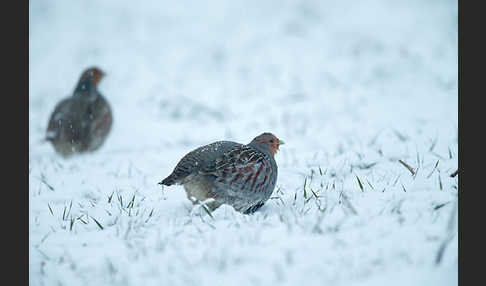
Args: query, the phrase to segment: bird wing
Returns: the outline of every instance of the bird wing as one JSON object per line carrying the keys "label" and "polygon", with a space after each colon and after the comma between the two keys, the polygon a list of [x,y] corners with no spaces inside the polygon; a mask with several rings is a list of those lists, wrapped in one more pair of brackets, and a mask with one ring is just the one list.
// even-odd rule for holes
{"label": "bird wing", "polygon": [[59,137],[64,127],[64,125],[71,121],[70,110],[72,102],[70,97],[67,97],[59,102],[55,107],[49,119],[48,126],[46,133],[46,140],[54,140]]}
{"label": "bird wing", "polygon": [[90,123],[88,127],[89,130],[88,133],[91,137],[95,138],[104,136],[110,129],[112,122],[112,118],[111,109],[107,101],[106,101],[101,95],[97,97],[96,101],[89,104],[87,108],[86,115]]}
{"label": "bird wing", "polygon": [[271,166],[263,153],[251,147],[245,145],[226,153],[215,161],[215,164],[209,168],[205,168],[199,171],[202,174],[207,175],[211,175],[215,177],[215,185],[222,189],[226,189],[226,192],[235,194],[254,193],[260,192],[265,185],[270,179],[271,171]]}
{"label": "bird wing", "polygon": [[247,213],[251,213],[263,206],[265,202],[271,194],[268,187],[276,178],[276,173],[272,169],[270,161],[263,153],[251,147],[244,146],[225,154],[216,160],[215,165],[211,168],[200,169],[200,173],[208,177],[212,177],[213,186],[210,191],[211,197],[217,201],[230,203],[235,209]]}
{"label": "bird wing", "polygon": [[185,155],[178,163],[171,174],[159,184],[170,185],[176,183],[180,183],[186,179],[189,175],[205,174],[209,174],[216,168],[217,164],[226,153],[243,145],[238,143],[229,141],[218,141],[198,148]]}
{"label": "bird wing", "polygon": [[231,170],[235,169],[236,170],[247,167],[249,165],[253,164],[262,159],[259,155],[256,150],[252,148],[245,145],[242,145],[223,153],[213,161],[213,164],[208,165],[200,169],[199,172],[202,174],[208,174],[221,175],[229,169]]}

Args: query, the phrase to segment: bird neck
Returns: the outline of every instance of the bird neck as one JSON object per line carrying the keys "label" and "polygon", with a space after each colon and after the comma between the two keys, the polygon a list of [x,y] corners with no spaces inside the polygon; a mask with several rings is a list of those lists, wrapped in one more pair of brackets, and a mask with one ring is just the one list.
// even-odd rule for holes
{"label": "bird neck", "polygon": [[78,83],[75,89],[75,93],[82,92],[91,91],[96,90],[96,86],[91,79],[81,79]]}
{"label": "bird neck", "polygon": [[270,151],[268,147],[267,146],[262,144],[258,142],[253,141],[247,145],[249,146],[256,149],[260,151],[266,155],[272,158],[273,158],[273,156]]}
{"label": "bird neck", "polygon": [[97,99],[99,94],[97,90],[97,86],[93,82],[93,81],[89,79],[84,79],[86,80],[80,80],[74,91],[74,97],[77,97],[83,100],[87,100],[91,102]]}

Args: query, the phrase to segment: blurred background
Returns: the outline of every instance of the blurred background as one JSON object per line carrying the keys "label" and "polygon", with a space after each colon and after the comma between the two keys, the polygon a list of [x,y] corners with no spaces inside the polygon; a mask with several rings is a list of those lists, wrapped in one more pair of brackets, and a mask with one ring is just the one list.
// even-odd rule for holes
{"label": "blurred background", "polygon": [[[306,283],[313,286],[321,283],[379,285],[388,272],[402,277],[405,285],[454,284],[457,273],[457,245],[444,260],[447,268],[435,271],[432,266],[440,238],[449,214],[432,217],[428,206],[450,201],[456,194],[435,191],[454,186],[444,178],[457,168],[458,10],[456,1],[423,0],[303,1],[298,0],[258,1],[187,0],[171,1],[84,0],[79,1],[29,0],[29,124],[30,270],[32,285],[87,285],[87,281],[106,284],[153,285],[220,285],[214,281],[237,282],[255,285]],[[226,218],[214,223],[222,228],[202,234],[185,226],[189,205],[181,188],[162,192],[156,183],[168,175],[182,156],[194,148],[219,140],[228,140],[246,143],[267,130],[287,142],[276,157],[279,168],[278,186],[285,192],[281,198],[292,200],[313,168],[329,169],[323,185],[335,182],[344,190],[357,190],[348,194],[358,212],[376,218],[372,222],[351,220],[350,232],[336,240],[317,240],[313,232],[299,231],[299,226],[313,224],[318,213],[300,214],[295,225],[282,223],[281,217],[293,217],[294,213],[271,202],[252,218],[238,216],[232,220],[245,227],[233,230]],[[49,144],[41,143],[50,114],[57,102],[71,94],[82,71],[93,64],[107,73],[98,88],[111,104],[114,116],[113,129],[103,147],[96,153],[66,161],[56,155]],[[72,199],[83,206],[88,201],[104,202],[112,192],[123,194],[128,201],[133,193],[147,198],[141,206],[156,210],[157,218],[133,239],[120,238],[108,229],[105,222],[113,219],[100,206],[90,210],[105,227],[104,233],[93,224],[75,224],[76,237],[62,234],[67,222],[59,216]],[[194,262],[192,256],[219,246],[238,247],[237,238],[248,238],[244,230],[262,229],[254,243],[228,255],[228,262],[222,251],[216,260]],[[389,214],[378,213],[390,203],[402,200],[402,192],[413,211],[413,222],[405,232],[401,222],[389,222]],[[185,246],[190,264],[176,263],[170,269],[165,266],[182,257],[165,253],[149,241],[161,235],[167,245],[190,241]],[[373,200],[363,197],[356,183],[356,176],[368,176],[370,190],[395,189],[399,191],[375,195]],[[407,170],[395,162],[400,158],[425,170],[424,179],[411,180]],[[124,234],[131,218],[121,217],[113,227]],[[330,252],[336,249],[337,240],[353,246],[340,254]],[[439,159],[442,175],[425,178]],[[323,222],[331,228],[343,221],[336,214]],[[240,273],[241,281],[224,271],[225,266]],[[270,255],[268,245],[287,237]],[[74,202],[73,213],[86,211]],[[392,236],[379,236],[387,230],[397,230]],[[76,268],[55,262],[62,258]],[[376,169],[356,168],[371,163]],[[199,268],[187,278],[187,269]],[[112,268],[117,278],[107,278]],[[303,247],[312,240],[315,248]],[[86,242],[96,237],[99,244]],[[191,234],[203,240],[190,240]],[[339,206],[341,195],[334,200]],[[247,258],[255,263],[244,264]]]}
{"label": "blurred background", "polygon": [[[307,143],[319,146],[322,138],[316,134],[317,130],[326,138],[326,144],[334,144],[334,135],[348,136],[389,127],[391,118],[416,127],[418,121],[442,120],[442,111],[451,115],[440,126],[457,127],[457,1],[386,1],[378,0],[356,1],[252,1],[143,1],[135,5],[130,1],[29,1],[29,98],[30,134],[34,136],[38,130],[43,130],[54,103],[71,93],[82,69],[96,64],[108,73],[100,89],[112,104],[116,113],[115,127],[108,146],[139,147],[148,144],[155,146],[171,143],[176,138],[205,142],[219,138],[249,140],[262,130],[270,130],[283,138],[296,135],[304,136]],[[152,136],[150,141],[121,140],[126,137]],[[212,133],[206,130],[201,126],[211,127]]]}

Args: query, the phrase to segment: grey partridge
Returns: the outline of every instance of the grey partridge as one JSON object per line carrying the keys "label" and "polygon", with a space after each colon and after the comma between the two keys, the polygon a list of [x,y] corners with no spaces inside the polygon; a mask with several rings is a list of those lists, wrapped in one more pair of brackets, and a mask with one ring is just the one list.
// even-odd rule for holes
{"label": "grey partridge", "polygon": [[270,133],[264,133],[254,138],[248,145],[229,141],[219,141],[198,148],[185,155],[179,162],[171,174],[158,184],[169,186],[180,183],[184,187],[187,197],[195,204],[210,198],[214,199],[206,205],[213,211],[223,204],[231,205],[236,210],[245,214],[250,214],[261,208],[270,197],[276,184],[278,169],[274,156],[284,142]]}
{"label": "grey partridge", "polygon": [[100,148],[105,141],[111,129],[113,120],[112,111],[110,106],[106,99],[101,95],[97,88],[99,83],[105,74],[102,70],[96,67],[92,67],[85,70],[82,74],[71,96],[60,101],[56,106],[49,119],[46,135],[45,139],[51,142],[55,150],[64,157],[68,157],[74,154],[94,151]]}

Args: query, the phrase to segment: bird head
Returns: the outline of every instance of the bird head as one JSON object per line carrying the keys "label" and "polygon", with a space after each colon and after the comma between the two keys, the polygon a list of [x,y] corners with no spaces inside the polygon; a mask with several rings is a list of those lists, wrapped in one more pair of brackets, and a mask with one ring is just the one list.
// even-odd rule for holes
{"label": "bird head", "polygon": [[104,73],[100,68],[96,67],[91,67],[87,69],[82,73],[80,80],[81,81],[90,80],[94,85],[98,85],[98,84],[105,75],[105,71]]}
{"label": "bird head", "polygon": [[285,144],[283,140],[278,139],[276,136],[271,133],[267,132],[266,132],[254,138],[250,144],[255,145],[257,145],[264,149],[268,150],[273,157],[279,150],[279,146]]}

